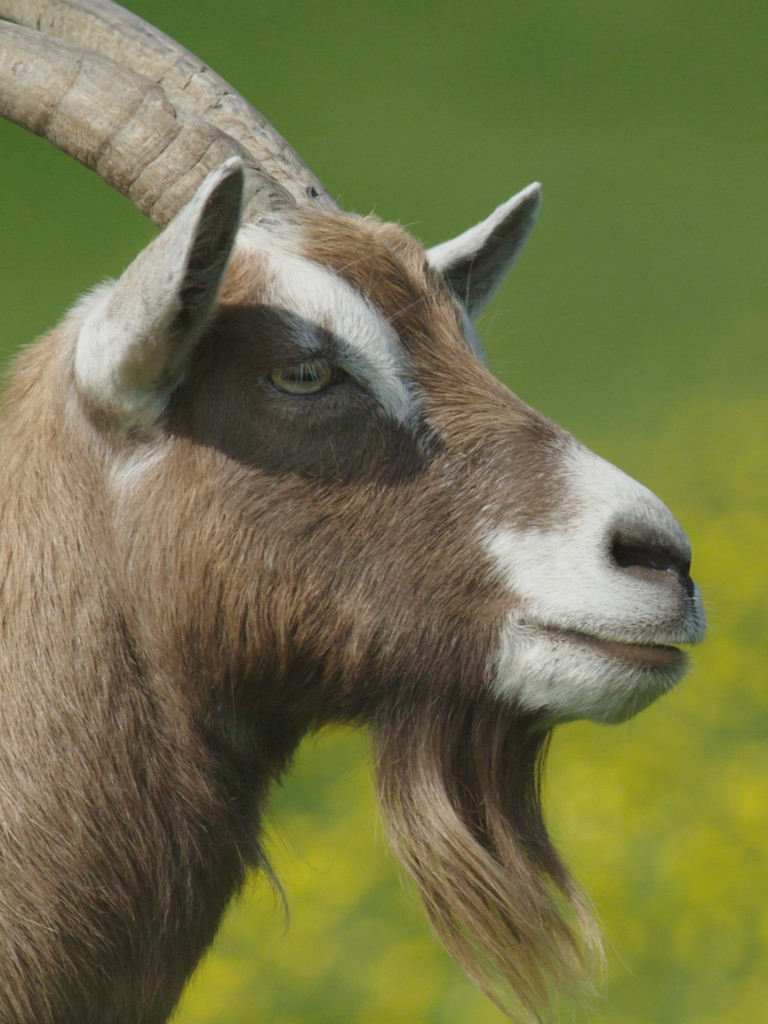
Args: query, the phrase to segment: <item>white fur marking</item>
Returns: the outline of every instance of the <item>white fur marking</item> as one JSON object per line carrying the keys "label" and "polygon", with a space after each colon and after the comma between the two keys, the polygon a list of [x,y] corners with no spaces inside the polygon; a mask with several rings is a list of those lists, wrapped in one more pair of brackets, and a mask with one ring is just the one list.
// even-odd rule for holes
{"label": "white fur marking", "polygon": [[582,646],[564,637],[558,638],[521,624],[514,614],[509,616],[503,631],[500,649],[494,667],[497,691],[502,697],[515,699],[523,709],[547,715],[552,722],[586,719],[601,722],[622,721],[641,710],[673,685],[683,669],[650,670],[638,665],[634,667]]}
{"label": "white fur marking", "polygon": [[686,537],[669,510],[649,490],[576,443],[563,454],[567,461],[569,486],[563,492],[562,524],[551,528],[498,527],[485,532],[484,543],[515,603],[502,630],[498,654],[492,669],[497,691],[520,700],[524,707],[550,710],[558,718],[584,717],[613,720],[643,706],[674,681],[680,670],[629,665],[600,649],[573,639],[579,634],[621,644],[672,645],[699,641],[703,633],[704,615],[698,590],[693,602],[673,583],[631,574],[616,566],[611,556],[611,531],[619,524],[641,523],[683,555],[689,550]]}
{"label": "white fur marking", "polygon": [[[237,241],[266,260],[275,278],[268,285],[264,301],[304,319],[309,324],[331,332],[340,342],[339,360],[343,368],[369,388],[384,408],[393,418],[402,423],[411,421],[414,411],[414,400],[408,384],[409,376],[406,357],[395,332],[378,311],[337,275],[298,254],[299,238],[292,240],[281,227],[280,234],[257,225],[245,225]],[[293,338],[311,354],[317,349],[317,338],[310,328],[305,335]]]}
{"label": "white fur marking", "polygon": [[607,462],[578,445],[568,452],[570,488],[563,494],[563,524],[549,529],[521,529],[506,527],[493,531],[486,539],[486,548],[491,552],[510,590],[518,596],[526,615],[539,625],[562,629],[572,629],[626,642],[674,643],[691,641],[688,629],[678,622],[680,607],[674,589],[660,587],[617,570],[610,558],[610,530],[619,522],[643,522],[659,536],[669,538],[669,545],[684,553],[688,548],[687,538],[670,512],[654,494]]}

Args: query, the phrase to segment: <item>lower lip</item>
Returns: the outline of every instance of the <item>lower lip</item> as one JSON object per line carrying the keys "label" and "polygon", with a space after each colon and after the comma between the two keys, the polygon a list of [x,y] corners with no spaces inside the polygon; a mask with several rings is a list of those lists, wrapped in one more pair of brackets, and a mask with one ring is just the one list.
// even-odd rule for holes
{"label": "lower lip", "polygon": [[679,649],[673,646],[665,645],[623,643],[615,641],[604,640],[587,634],[565,632],[560,634],[565,640],[579,644],[615,661],[620,661],[635,667],[645,666],[649,668],[666,669],[680,669],[686,664],[686,655]]}

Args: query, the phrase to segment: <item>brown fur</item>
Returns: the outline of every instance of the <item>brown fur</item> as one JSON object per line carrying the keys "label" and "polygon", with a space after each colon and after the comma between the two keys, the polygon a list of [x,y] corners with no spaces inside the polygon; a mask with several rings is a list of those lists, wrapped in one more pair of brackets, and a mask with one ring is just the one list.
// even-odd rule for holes
{"label": "brown fur", "polygon": [[[532,1014],[546,1004],[547,977],[563,983],[581,968],[580,953],[552,891],[559,890],[585,921],[584,909],[547,838],[539,806],[538,767],[546,736],[511,707],[499,707],[486,691],[488,661],[509,602],[472,533],[474,522],[547,522],[557,515],[560,431],[496,383],[468,351],[452,299],[426,267],[422,250],[397,229],[351,218],[306,218],[307,255],[339,273],[383,312],[404,340],[422,405],[416,433],[385,417],[369,393],[349,379],[305,407],[302,415],[263,379],[271,361],[290,353],[285,311],[260,307],[261,268],[240,258],[230,268],[217,313],[157,436],[148,441],[107,432],[83,409],[72,380],[73,331],[67,326],[30,349],[17,368],[0,431],[0,614],[4,633],[0,656],[0,1024],[157,1024],[166,1020],[248,865],[264,863],[258,841],[262,804],[305,731],[332,721],[371,723],[377,738],[379,787],[393,842],[420,889],[432,921],[458,961],[490,992],[504,975]],[[116,467],[144,456],[147,467],[123,487],[112,483]]]}

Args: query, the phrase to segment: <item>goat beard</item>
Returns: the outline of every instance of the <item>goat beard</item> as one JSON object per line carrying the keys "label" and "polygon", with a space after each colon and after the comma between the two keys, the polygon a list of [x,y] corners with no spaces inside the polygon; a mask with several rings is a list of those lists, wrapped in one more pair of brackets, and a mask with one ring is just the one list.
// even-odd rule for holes
{"label": "goat beard", "polygon": [[591,968],[602,956],[598,932],[585,901],[566,871],[549,839],[541,810],[541,769],[551,733],[486,695],[451,700],[399,702],[381,710],[374,725],[379,800],[390,842],[419,891],[430,920],[450,954],[498,1007],[513,1017],[517,1005],[529,1018],[540,1022],[550,1013],[552,990],[574,992],[585,989]]}

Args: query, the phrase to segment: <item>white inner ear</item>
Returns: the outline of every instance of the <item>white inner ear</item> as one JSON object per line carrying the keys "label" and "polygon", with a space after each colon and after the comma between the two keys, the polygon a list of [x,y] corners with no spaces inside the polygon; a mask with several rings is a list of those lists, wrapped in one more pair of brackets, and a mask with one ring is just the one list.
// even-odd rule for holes
{"label": "white inner ear", "polygon": [[464,305],[471,317],[476,317],[485,305],[519,255],[536,219],[541,197],[541,187],[537,182],[518,193],[505,203],[496,208],[488,218],[454,238],[427,250],[428,259],[431,265],[442,274],[448,285]]}
{"label": "white inner ear", "polygon": [[156,239],[137,257],[117,282],[101,287],[76,307],[75,315],[81,317],[75,356],[75,373],[79,388],[92,404],[127,427],[150,425],[159,415],[171,391],[182,381],[192,351],[209,319],[238,228],[243,185],[242,163],[234,157],[208,176],[191,201]]}

